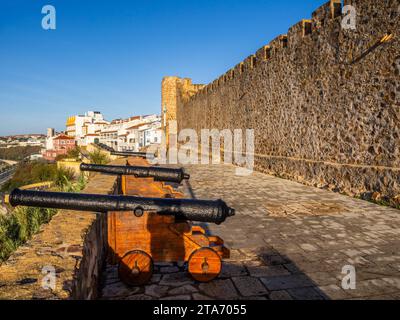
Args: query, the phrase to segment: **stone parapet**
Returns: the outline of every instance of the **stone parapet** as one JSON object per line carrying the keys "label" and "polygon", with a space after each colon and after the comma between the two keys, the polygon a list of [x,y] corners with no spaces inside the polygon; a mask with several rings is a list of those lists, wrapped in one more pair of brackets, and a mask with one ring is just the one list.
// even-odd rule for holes
{"label": "stone parapet", "polygon": [[[99,281],[106,255],[107,233],[106,220],[105,216],[97,213],[60,210],[48,224],[42,226],[41,231],[23,246],[19,247],[6,262],[0,266],[0,299],[95,299],[98,294]],[[92,176],[83,192],[94,194],[113,194],[116,186],[116,177],[96,174]],[[55,270],[55,290],[44,288],[43,284],[51,285],[52,281],[45,281],[51,277],[46,270]],[[115,160],[112,164],[122,164],[124,160]]]}

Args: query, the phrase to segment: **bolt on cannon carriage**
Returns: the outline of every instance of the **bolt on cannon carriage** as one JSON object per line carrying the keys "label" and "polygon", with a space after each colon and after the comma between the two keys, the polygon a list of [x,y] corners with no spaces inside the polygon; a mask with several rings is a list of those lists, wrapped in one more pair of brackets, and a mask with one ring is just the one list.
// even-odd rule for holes
{"label": "bolt on cannon carriage", "polygon": [[176,191],[169,185],[165,185],[164,181],[179,183],[184,179],[190,179],[188,175],[181,169],[154,167],[149,167],[145,159],[138,157],[128,159],[135,166],[106,166],[82,164],[81,170],[121,176],[119,183],[123,185],[120,189],[123,194],[113,195],[80,194],[56,192],[34,191],[15,189],[8,197],[7,201],[14,206],[19,205],[107,213],[108,243],[108,261],[112,264],[118,264],[118,273],[121,280],[129,285],[142,285],[148,282],[152,276],[154,263],[167,262],[186,262],[189,274],[196,280],[202,282],[207,282],[217,277],[221,270],[221,259],[229,257],[229,251],[220,237],[206,235],[206,231],[201,226],[192,224],[192,222],[214,223],[220,224],[227,218],[234,215],[234,210],[221,200],[210,200],[184,199],[183,194]]}

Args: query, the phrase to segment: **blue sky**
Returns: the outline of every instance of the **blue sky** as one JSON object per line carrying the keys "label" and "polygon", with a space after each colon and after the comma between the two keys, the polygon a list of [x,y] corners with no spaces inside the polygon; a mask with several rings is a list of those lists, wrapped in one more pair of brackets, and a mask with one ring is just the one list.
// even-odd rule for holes
{"label": "blue sky", "polygon": [[[142,114],[160,113],[160,84],[163,76],[172,75],[192,78],[195,83],[208,83],[238,63],[303,18],[310,18],[313,11],[327,0],[283,0],[279,1],[267,0],[162,0],[125,1],[116,0],[0,0],[0,135],[23,133],[44,133],[48,126],[62,131],[68,115],[81,114],[88,110],[102,111],[108,120]],[[41,10],[46,3],[55,6],[57,15],[57,30],[43,30],[41,26],[42,15]]]}

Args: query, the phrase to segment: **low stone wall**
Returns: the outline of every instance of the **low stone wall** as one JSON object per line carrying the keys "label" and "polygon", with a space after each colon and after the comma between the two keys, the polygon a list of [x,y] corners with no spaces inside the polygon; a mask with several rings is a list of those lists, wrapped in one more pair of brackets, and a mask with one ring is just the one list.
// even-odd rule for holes
{"label": "low stone wall", "polygon": [[[0,267],[0,299],[93,299],[97,297],[101,270],[105,260],[107,239],[106,216],[94,213],[60,210],[53,218],[49,224],[43,226],[40,233],[36,235],[25,245],[21,247],[4,263]],[[83,192],[87,193],[110,194],[114,192],[116,185],[116,177],[101,175],[93,175]],[[47,270],[54,270],[56,275],[53,289],[46,289],[52,282],[51,277]],[[112,164],[121,164],[124,160],[115,160]]]}

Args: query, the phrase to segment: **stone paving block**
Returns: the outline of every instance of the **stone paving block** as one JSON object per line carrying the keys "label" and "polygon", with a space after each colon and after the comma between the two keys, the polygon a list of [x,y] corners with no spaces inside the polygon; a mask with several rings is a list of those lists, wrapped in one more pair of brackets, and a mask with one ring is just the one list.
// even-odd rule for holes
{"label": "stone paving block", "polygon": [[246,254],[237,249],[231,249],[230,252],[230,257],[229,259],[225,259],[225,261],[241,261],[241,260],[246,258]]}
{"label": "stone paving block", "polygon": [[281,276],[288,275],[292,274],[282,265],[273,265],[269,266],[247,266],[247,268],[249,272],[252,277],[268,277]]}
{"label": "stone paving block", "polygon": [[254,249],[249,249],[249,247],[239,250],[243,253],[242,259],[246,259],[255,260],[258,258],[258,252]]}
{"label": "stone paving block", "polygon": [[195,300],[214,300],[214,299],[205,295],[197,293],[195,293],[192,296],[194,301]]}
{"label": "stone paving block", "polygon": [[342,250],[342,252],[343,252],[351,258],[361,256],[364,254],[363,251],[354,249],[345,249],[347,250]]}
{"label": "stone paving block", "polygon": [[247,266],[245,267],[262,266],[265,264],[260,260],[248,260],[250,261],[246,261],[243,263]]}
{"label": "stone paving block", "polygon": [[103,288],[102,293],[102,298],[104,299],[114,297],[119,297],[133,294],[140,291],[138,290],[141,290],[137,287],[129,287],[127,286],[123,283],[119,281],[115,283],[107,285],[107,286]]}
{"label": "stone paving block", "polygon": [[154,264],[154,266],[159,268],[164,267],[172,267],[175,265],[171,262],[158,262]]}
{"label": "stone paving block", "polygon": [[170,296],[159,299],[161,300],[191,300],[191,296],[189,295],[178,295],[176,296]]}
{"label": "stone paving block", "polygon": [[190,275],[186,272],[177,272],[179,273],[175,273],[167,274],[163,275],[161,280],[159,283],[160,285],[173,286],[182,286],[188,284],[192,284],[195,282],[191,279]]}
{"label": "stone paving block", "polygon": [[243,277],[233,277],[232,279],[236,287],[242,295],[246,297],[251,296],[255,296],[264,295],[268,293],[269,292],[267,290],[257,278],[246,276]]}
{"label": "stone paving block", "polygon": [[376,263],[368,257],[368,259],[367,259],[363,257],[352,257],[354,258],[349,258],[346,260],[347,264],[353,265],[356,267],[372,267],[376,266]]}
{"label": "stone paving block", "polygon": [[275,277],[272,277],[260,278],[261,280],[268,290],[282,290],[296,288],[300,288],[305,287],[314,286],[314,283],[307,276],[300,274],[296,274],[292,275]]}
{"label": "stone paving block", "polygon": [[179,271],[179,268],[176,266],[170,266],[166,267],[161,267],[160,269],[160,273],[174,273]]}
{"label": "stone paving block", "polygon": [[293,274],[302,273],[302,270],[294,263],[288,263],[283,265],[289,272]]}
{"label": "stone paving block", "polygon": [[[389,284],[392,287],[394,287],[400,290],[400,277],[386,277],[382,278],[382,280]],[[398,273],[397,276],[399,276]]]}
{"label": "stone paving block", "polygon": [[356,281],[356,289],[352,290],[353,289],[346,290],[347,293],[353,297],[364,297],[381,295],[395,293],[398,289],[382,279],[372,279],[370,280]]}
{"label": "stone paving block", "polygon": [[185,285],[180,287],[172,289],[168,292],[168,294],[173,295],[184,295],[198,292],[198,289],[191,285]]}
{"label": "stone paving block", "polygon": [[392,263],[394,264],[390,264],[389,266],[394,269],[400,272],[400,263]]}
{"label": "stone paving block", "polygon": [[308,251],[318,251],[318,248],[315,246],[311,244],[305,243],[299,245],[303,250]]}
{"label": "stone paving block", "polygon": [[289,289],[287,290],[290,295],[291,296],[296,300],[323,300],[327,299],[327,297],[323,297],[319,292],[312,287],[308,287],[306,288],[301,288]]}
{"label": "stone paving block", "polygon": [[287,291],[283,290],[280,290],[276,291],[272,291],[269,295],[269,299],[272,300],[293,300],[293,299],[289,293]]}
{"label": "stone paving block", "polygon": [[324,272],[329,272],[333,270],[341,270],[343,265],[347,264],[349,263],[342,263],[334,262],[328,263],[328,261],[321,261],[315,262],[305,261],[299,262],[301,261],[298,261],[294,264],[285,264],[285,267],[292,271],[294,274],[296,270],[300,270],[300,273]]}
{"label": "stone paving block", "polygon": [[282,265],[290,262],[290,260],[286,257],[279,255],[271,255],[267,254],[265,255],[261,255],[261,258],[263,262],[267,265]]}
{"label": "stone paving block", "polygon": [[370,296],[357,298],[349,299],[350,300],[371,300],[375,301],[382,300],[397,300],[399,299],[392,295],[379,295],[377,296]]}
{"label": "stone paving block", "polygon": [[356,274],[357,280],[368,280],[380,278],[385,277],[385,276],[390,277],[393,275],[394,271],[390,266],[386,265],[379,265],[377,266],[365,268],[356,268]]}
{"label": "stone paving block", "polygon": [[333,284],[339,284],[339,282],[340,282],[338,278],[342,279],[343,275],[337,272],[314,272],[312,273],[307,273],[307,277],[318,286],[323,286]]}
{"label": "stone paving block", "polygon": [[134,295],[130,295],[125,298],[125,300],[151,300],[155,299],[153,297],[142,294],[138,294]]}
{"label": "stone paving block", "polygon": [[244,267],[242,263],[235,263],[223,262],[221,272],[219,276],[221,278],[226,278],[230,277],[247,275],[247,271],[245,267]]}
{"label": "stone paving block", "polygon": [[169,287],[155,284],[151,285],[147,285],[145,288],[145,294],[151,296],[155,298],[159,298],[165,296],[167,293],[169,289]]}
{"label": "stone paving block", "polygon": [[153,283],[158,283],[161,279],[162,275],[157,273],[155,273],[151,276],[153,277],[150,280],[151,285]]}
{"label": "stone paving block", "polygon": [[229,299],[233,298],[238,297],[238,293],[235,288],[231,280],[229,279],[225,279],[227,280],[215,280],[207,283],[203,283],[199,285],[199,288],[205,295],[220,299]]}
{"label": "stone paving block", "polygon": [[327,299],[334,300],[340,300],[349,299],[353,297],[347,292],[340,287],[332,284],[332,285],[323,286],[319,286],[316,290],[322,293],[320,294],[327,297]]}
{"label": "stone paving block", "polygon": [[262,296],[248,296],[250,297],[244,296],[246,297],[239,297],[233,300],[245,300],[249,301],[260,300],[268,300],[266,297]]}

